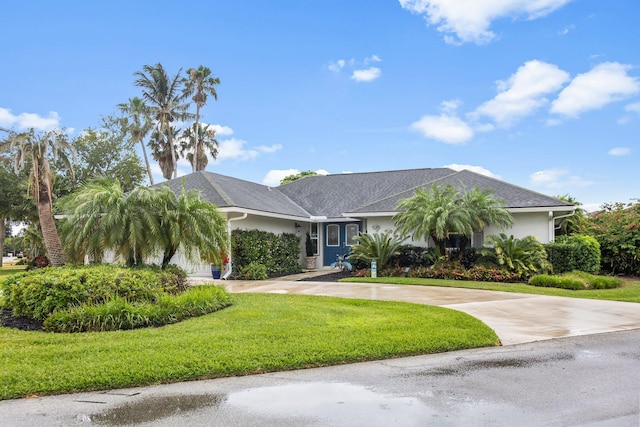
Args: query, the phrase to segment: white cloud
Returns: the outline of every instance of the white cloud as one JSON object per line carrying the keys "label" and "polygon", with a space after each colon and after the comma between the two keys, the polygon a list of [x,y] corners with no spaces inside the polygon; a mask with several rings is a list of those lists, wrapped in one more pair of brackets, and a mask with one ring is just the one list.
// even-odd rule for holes
{"label": "white cloud", "polygon": [[370,82],[380,77],[381,72],[380,68],[376,67],[370,67],[366,69],[358,69],[353,71],[351,78],[352,79],[358,82]]}
{"label": "white cloud", "polygon": [[216,162],[218,162],[231,159],[244,161],[256,158],[259,154],[258,150],[244,148],[246,141],[234,138],[233,138],[219,142],[219,148]]}
{"label": "white cloud", "polygon": [[[301,171],[297,169],[286,169],[284,170],[273,170],[269,171],[263,179],[262,184],[273,187],[280,185],[281,180],[287,176],[297,174]],[[318,175],[327,175],[330,173],[323,169],[319,169],[315,171]]]}
{"label": "white cloud", "polygon": [[451,164],[443,166],[443,167],[452,169],[456,171],[467,170],[483,175],[497,179],[500,179],[500,176],[493,173],[484,167],[471,165],[459,164]]}
{"label": "white cloud", "polygon": [[280,144],[273,144],[275,145],[267,146],[263,146],[263,145],[256,147],[257,150],[261,152],[268,153],[272,153],[280,150],[283,146]]}
{"label": "white cloud", "polygon": [[329,70],[335,73],[339,73],[346,67],[351,73],[351,78],[357,82],[370,82],[377,79],[381,76],[381,70],[379,67],[369,66],[369,64],[382,62],[381,56],[374,54],[369,57],[364,58],[362,61],[357,61],[353,58],[349,59],[348,61],[344,59],[340,59],[336,61],[330,61],[327,67]]}
{"label": "white cloud", "polygon": [[588,72],[576,76],[566,88],[562,90],[556,100],[552,102],[551,112],[570,117],[577,117],[584,112],[601,108],[608,104],[624,99],[635,94],[640,91],[640,84],[637,78],[629,76],[626,72],[632,67],[616,62],[606,62],[597,65]]}
{"label": "white cloud", "polygon": [[498,81],[497,85],[499,93],[495,98],[480,105],[471,116],[490,116],[498,125],[507,127],[513,124],[517,120],[530,114],[540,107],[548,102],[544,95],[560,90],[565,82],[569,80],[569,74],[555,65],[536,60],[532,60],[519,67],[517,71],[506,81]]}
{"label": "white cloud", "polygon": [[21,113],[17,115],[12,114],[11,110],[0,107],[0,126],[8,128],[15,126],[20,130],[23,129],[32,128],[40,130],[51,130],[60,127],[60,117],[58,113],[51,111],[46,118],[34,113]]}
{"label": "white cloud", "polygon": [[234,133],[233,129],[227,126],[225,126],[217,124],[211,124],[213,125],[208,125],[215,130],[215,136],[218,137],[225,136],[229,136],[233,134]]}
{"label": "white cloud", "polygon": [[617,147],[608,151],[608,154],[612,156],[625,156],[629,155],[631,151],[629,148],[625,147]]}
{"label": "white cloud", "polygon": [[571,0],[431,0],[399,0],[402,7],[416,14],[423,15],[428,25],[436,26],[438,31],[445,34],[445,42],[453,44],[472,42],[478,44],[486,44],[495,38],[495,34],[489,29],[494,20],[507,17],[516,18],[524,16],[530,20],[544,16],[565,5]]}
{"label": "white cloud", "polygon": [[444,113],[438,116],[430,115],[426,115],[411,125],[412,128],[422,133],[424,137],[437,140],[451,144],[461,144],[469,140],[473,137],[474,133],[473,129],[465,122],[457,116],[452,114]]}
{"label": "white cloud", "polygon": [[582,187],[591,185],[591,182],[573,174],[572,176],[568,169],[560,168],[554,168],[538,171],[533,173],[529,176],[531,185],[535,187],[541,187],[549,189],[555,189],[573,187]]}
{"label": "white cloud", "polygon": [[640,115],[640,102],[634,102],[636,103],[629,104],[625,106],[624,110],[627,112],[631,112],[636,113],[639,115]]}
{"label": "white cloud", "polygon": [[450,100],[446,100],[441,102],[440,107],[441,110],[447,113],[452,113],[456,111],[462,104],[462,101],[459,99],[452,99]]}
{"label": "white cloud", "polygon": [[574,30],[575,29],[575,25],[569,25],[562,30],[558,32],[558,36],[559,34],[560,36],[568,34],[569,32]]}
{"label": "white cloud", "polygon": [[328,69],[336,73],[340,71],[346,64],[346,60],[341,59],[336,61],[331,61],[328,66]]}

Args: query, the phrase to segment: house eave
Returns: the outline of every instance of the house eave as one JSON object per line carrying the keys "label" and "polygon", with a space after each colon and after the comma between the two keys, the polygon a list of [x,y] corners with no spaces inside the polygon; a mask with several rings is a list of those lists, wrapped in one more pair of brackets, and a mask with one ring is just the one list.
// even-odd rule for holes
{"label": "house eave", "polygon": [[218,211],[225,214],[236,213],[260,216],[265,217],[281,219],[297,221],[310,221],[309,217],[277,213],[237,207],[219,207]]}

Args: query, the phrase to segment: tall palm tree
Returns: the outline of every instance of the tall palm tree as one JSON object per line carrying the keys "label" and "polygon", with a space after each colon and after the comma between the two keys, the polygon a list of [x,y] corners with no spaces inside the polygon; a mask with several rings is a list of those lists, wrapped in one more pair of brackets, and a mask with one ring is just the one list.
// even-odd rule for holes
{"label": "tall palm tree", "polygon": [[215,138],[215,129],[211,126],[198,123],[194,123],[192,127],[185,129],[182,135],[181,142],[182,145],[181,150],[183,157],[187,159],[191,164],[194,171],[204,170],[208,163],[208,159],[207,152],[211,155],[214,160],[217,156],[219,143]]}
{"label": "tall palm tree", "polygon": [[171,167],[173,178],[177,177],[177,159],[172,132],[169,131],[173,122],[186,120],[193,116],[188,110],[189,104],[184,102],[189,94],[182,89],[183,80],[180,76],[181,68],[174,77],[169,77],[162,65],[159,63],[154,66],[145,65],[142,70],[134,73],[137,78],[134,85],[142,88],[142,95],[148,106],[150,114],[156,122],[159,129],[167,136],[166,143],[171,157]]}
{"label": "tall palm tree", "polygon": [[157,162],[162,172],[164,178],[168,180],[171,179],[175,169],[172,159],[172,154],[168,142],[170,134],[172,145],[175,151],[175,142],[178,138],[179,133],[177,128],[171,126],[166,132],[158,127],[155,128],[152,133],[149,142],[152,155]]}
{"label": "tall palm tree", "polygon": [[150,184],[154,186],[154,182],[148,158],[144,139],[152,127],[152,123],[149,117],[148,109],[143,100],[137,97],[128,99],[128,103],[117,104],[122,113],[128,116],[123,118],[123,124],[126,132],[130,134],[133,140],[139,142],[142,149],[144,159],[148,174]]}
{"label": "tall palm tree", "polygon": [[52,190],[55,176],[50,166],[50,160],[54,161],[58,160],[73,174],[72,160],[75,161],[75,154],[72,146],[68,143],[64,134],[57,131],[50,131],[37,135],[33,129],[20,133],[12,133],[9,138],[3,144],[7,149],[0,150],[11,152],[16,172],[22,170],[27,164],[30,168],[29,178],[30,190],[36,203],[41,230],[48,257],[52,266],[60,266],[66,264],[66,257],[60,241],[52,211]]}
{"label": "tall palm tree", "polygon": [[[219,78],[211,76],[211,70],[207,67],[201,65],[196,69],[192,68],[187,70],[188,77],[185,80],[185,93],[193,94],[192,99],[196,105],[195,123],[193,128],[195,133],[195,140],[199,142],[199,133],[200,111],[207,101],[208,95],[213,96],[217,101],[217,94],[216,87],[220,82]],[[197,144],[194,148],[194,159],[200,159],[200,148]],[[192,168],[194,172],[205,169],[206,165],[201,169],[198,169],[198,162],[192,162]]]}
{"label": "tall palm tree", "polygon": [[397,207],[401,212],[393,217],[401,235],[411,235],[415,239],[424,238],[426,241],[430,237],[438,247],[442,256],[446,253],[446,239],[450,233],[458,233],[469,237],[473,234],[472,222],[469,211],[461,207],[459,191],[454,187],[449,185],[445,186],[437,186],[433,183],[430,189],[418,188],[414,196],[400,201]]}

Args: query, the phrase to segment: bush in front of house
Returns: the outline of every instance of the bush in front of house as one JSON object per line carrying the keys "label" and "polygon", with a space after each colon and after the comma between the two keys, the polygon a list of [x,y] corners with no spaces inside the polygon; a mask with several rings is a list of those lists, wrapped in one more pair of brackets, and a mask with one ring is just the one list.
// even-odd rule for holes
{"label": "bush in front of house", "polygon": [[262,264],[266,269],[267,277],[273,277],[302,272],[300,263],[301,245],[299,236],[291,233],[276,234],[259,230],[243,230],[237,229],[232,231],[231,238],[232,255],[235,275],[241,274],[244,268],[253,263]]}
{"label": "bush in front of house", "polygon": [[217,286],[197,286],[177,295],[160,295],[155,303],[145,301],[131,302],[125,298],[117,297],[98,305],[84,305],[73,307],[69,309],[55,312],[44,321],[43,326],[46,331],[55,332],[90,332],[124,330],[148,327],[156,327],[179,322],[185,319],[211,313],[231,305],[231,298],[224,288]]}
{"label": "bush in front of house", "polygon": [[426,267],[433,265],[438,259],[437,249],[406,244],[400,246],[398,249],[398,253],[390,258],[389,265],[407,268]]}
{"label": "bush in front of house", "polygon": [[266,280],[268,277],[266,266],[255,262],[252,262],[242,268],[238,277],[238,278],[246,280]]}
{"label": "bush in front of house", "polygon": [[509,272],[503,268],[499,268],[477,265],[471,268],[466,268],[458,261],[452,261],[444,259],[429,267],[421,267],[410,269],[407,274],[409,277],[454,280],[484,281],[491,282],[513,283],[522,282],[521,274],[514,272]]}
{"label": "bush in front of house", "polygon": [[590,273],[597,273],[600,269],[601,256],[600,255],[600,246],[598,242],[594,237],[585,235],[572,235],[568,236],[559,236],[555,242],[545,244],[545,249],[549,260],[553,266],[554,273],[564,273],[578,270]]}
{"label": "bush in front of house", "polygon": [[572,272],[559,275],[538,275],[533,277],[529,280],[529,284],[533,286],[550,287],[573,290],[598,289],[611,289],[620,287],[623,283],[618,277],[598,276],[579,271]]}

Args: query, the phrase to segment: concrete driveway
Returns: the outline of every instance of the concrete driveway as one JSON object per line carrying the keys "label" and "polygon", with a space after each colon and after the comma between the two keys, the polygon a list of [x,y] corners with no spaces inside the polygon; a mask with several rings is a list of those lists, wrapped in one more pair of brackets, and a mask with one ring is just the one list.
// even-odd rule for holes
{"label": "concrete driveway", "polygon": [[294,281],[296,277],[265,281],[229,281],[215,282],[225,286],[230,292],[245,293],[269,293],[314,295],[376,300],[399,301],[447,307],[467,313],[481,320],[495,331],[503,345],[510,345],[548,339],[626,330],[640,328],[640,304],[634,303],[534,295],[526,294],[455,288],[362,283]]}

